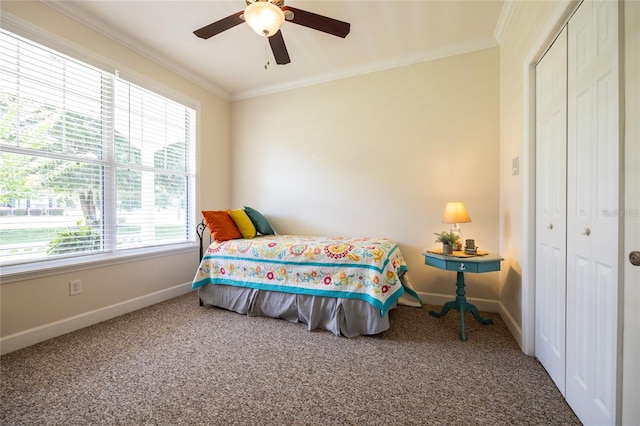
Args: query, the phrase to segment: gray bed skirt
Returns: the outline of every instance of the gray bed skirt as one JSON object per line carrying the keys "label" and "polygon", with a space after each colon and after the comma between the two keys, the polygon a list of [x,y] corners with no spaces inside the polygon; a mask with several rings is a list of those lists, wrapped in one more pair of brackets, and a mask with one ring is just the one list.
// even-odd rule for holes
{"label": "gray bed skirt", "polygon": [[328,330],[337,336],[354,337],[361,335],[373,335],[381,333],[389,328],[389,313],[381,317],[381,311],[365,301],[353,299],[332,298],[320,296],[301,295],[214,284],[207,284],[199,288],[199,296],[203,304],[215,306],[246,315],[279,318],[295,323],[301,323],[306,324],[309,331],[317,329]]}

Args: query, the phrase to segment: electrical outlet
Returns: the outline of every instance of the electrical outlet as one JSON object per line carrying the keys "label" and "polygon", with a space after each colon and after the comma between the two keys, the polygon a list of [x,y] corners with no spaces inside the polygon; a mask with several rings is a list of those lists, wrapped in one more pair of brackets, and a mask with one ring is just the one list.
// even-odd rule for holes
{"label": "electrical outlet", "polygon": [[77,279],[79,280],[73,280],[69,281],[69,295],[71,296],[79,294],[82,292],[81,280]]}

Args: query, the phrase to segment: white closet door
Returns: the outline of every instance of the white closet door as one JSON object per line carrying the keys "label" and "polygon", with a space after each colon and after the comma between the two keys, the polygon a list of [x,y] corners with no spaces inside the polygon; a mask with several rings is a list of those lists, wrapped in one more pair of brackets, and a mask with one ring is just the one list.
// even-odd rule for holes
{"label": "white closet door", "polygon": [[618,3],[614,1],[584,1],[568,24],[568,117],[567,262],[567,358],[566,399],[583,423],[599,425],[616,423],[618,306],[620,246],[619,219],[619,185],[620,177],[618,35]]}
{"label": "white closet door", "polygon": [[536,284],[536,309],[535,348],[536,356],[545,368],[563,395],[565,395],[565,328],[566,298],[566,185],[567,75],[567,34],[566,27],[536,66]]}

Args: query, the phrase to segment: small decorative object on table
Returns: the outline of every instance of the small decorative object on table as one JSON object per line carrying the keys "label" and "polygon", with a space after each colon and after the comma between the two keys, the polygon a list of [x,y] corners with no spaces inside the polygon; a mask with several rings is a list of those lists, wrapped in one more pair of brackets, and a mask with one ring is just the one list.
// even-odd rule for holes
{"label": "small decorative object on table", "polygon": [[456,247],[459,236],[454,232],[450,232],[444,231],[440,233],[434,233],[437,237],[436,242],[439,242],[443,244],[443,254],[447,255],[451,255]]}
{"label": "small decorative object on table", "polygon": [[465,239],[465,244],[464,253],[468,255],[476,255],[478,251],[478,249],[475,245],[475,241],[472,239],[467,239],[466,241]]}

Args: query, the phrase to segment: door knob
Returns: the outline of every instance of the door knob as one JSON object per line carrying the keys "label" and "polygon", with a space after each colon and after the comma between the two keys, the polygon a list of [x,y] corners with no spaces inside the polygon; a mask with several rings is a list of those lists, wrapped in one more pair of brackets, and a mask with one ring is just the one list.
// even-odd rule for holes
{"label": "door knob", "polygon": [[629,260],[632,265],[636,266],[640,266],[640,251],[631,251],[629,255]]}
{"label": "door knob", "polygon": [[589,236],[591,231],[589,227],[585,227],[582,233],[584,235]]}
{"label": "door knob", "polygon": [[551,222],[549,225],[548,223],[547,229],[551,230],[553,229],[553,225]]}

